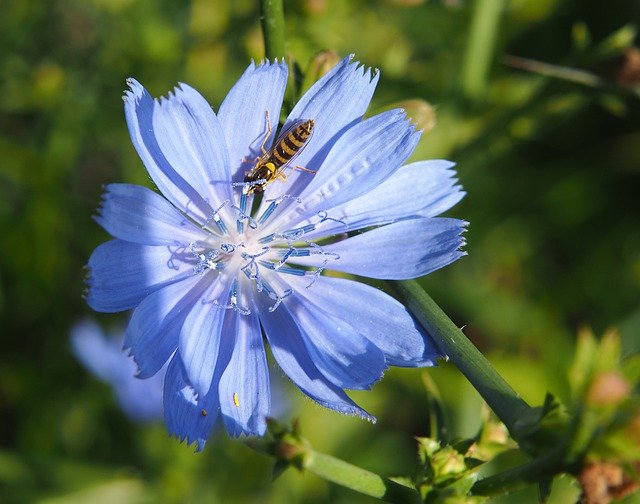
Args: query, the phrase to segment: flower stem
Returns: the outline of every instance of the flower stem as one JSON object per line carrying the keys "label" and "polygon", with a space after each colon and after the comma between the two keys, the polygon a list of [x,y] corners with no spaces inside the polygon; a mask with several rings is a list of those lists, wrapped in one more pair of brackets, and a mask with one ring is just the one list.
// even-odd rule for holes
{"label": "flower stem", "polygon": [[544,454],[539,457],[528,462],[500,473],[481,479],[474,484],[471,491],[475,495],[483,495],[487,496],[498,495],[507,491],[511,492],[536,482],[551,478],[566,470],[562,463],[562,458],[564,454],[564,448],[560,447]]}
{"label": "flower stem", "polygon": [[406,305],[434,340],[441,350],[460,370],[476,389],[513,435],[515,424],[522,414],[531,407],[523,400],[497,372],[483,355],[467,338],[464,334],[421,287],[416,280],[408,280],[389,283],[404,301]]}
{"label": "flower stem", "polygon": [[478,101],[485,95],[488,84],[487,80],[494,55],[500,27],[500,22],[505,6],[505,0],[476,0],[474,4],[471,27],[468,35],[467,46],[463,67],[462,86],[462,91],[467,98]]}
{"label": "flower stem", "polygon": [[305,469],[326,480],[351,489],[360,493],[380,499],[387,502],[400,503],[416,503],[420,502],[419,496],[416,490],[393,481],[329,455],[312,450],[305,462]]}
{"label": "flower stem", "polygon": [[404,485],[329,455],[314,450],[306,439],[302,438],[296,431],[297,426],[291,431],[282,431],[283,426],[272,420],[270,426],[275,439],[250,439],[244,443],[256,452],[276,458],[276,464],[274,468],[274,475],[278,475],[288,467],[294,467],[311,472],[319,477],[365,495],[371,496],[384,501],[402,504],[416,504],[420,502],[419,494],[415,488]]}
{"label": "flower stem", "polygon": [[265,45],[265,54],[268,59],[273,60],[276,58],[284,58],[286,55],[285,30],[285,26],[283,4],[283,0],[260,0],[261,19],[261,23]]}

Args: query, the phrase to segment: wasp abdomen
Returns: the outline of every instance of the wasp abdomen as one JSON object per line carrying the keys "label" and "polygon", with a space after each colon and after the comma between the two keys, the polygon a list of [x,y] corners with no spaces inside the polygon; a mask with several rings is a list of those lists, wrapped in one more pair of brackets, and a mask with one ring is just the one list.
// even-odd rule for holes
{"label": "wasp abdomen", "polygon": [[293,158],[302,148],[306,144],[312,133],[314,124],[314,120],[307,120],[294,128],[281,138],[278,141],[273,151],[273,156],[277,162],[283,165]]}
{"label": "wasp abdomen", "polygon": [[[285,179],[283,171],[289,162],[303,150],[312,134],[315,123],[314,119],[309,119],[297,123],[293,125],[279,136],[271,150],[267,151],[264,155],[258,158],[253,168],[245,177],[244,183],[252,184],[246,188],[247,193],[259,193],[263,192],[267,184],[278,178]],[[310,171],[300,167],[296,167],[303,170]]]}

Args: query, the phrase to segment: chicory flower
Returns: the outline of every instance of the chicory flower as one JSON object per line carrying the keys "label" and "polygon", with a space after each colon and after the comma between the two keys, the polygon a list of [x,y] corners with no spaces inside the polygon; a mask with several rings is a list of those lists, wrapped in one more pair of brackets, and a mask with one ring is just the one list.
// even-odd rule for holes
{"label": "chicory flower", "polygon": [[[275,136],[287,78],[285,62],[251,64],[215,113],[199,92],[182,83],[168,97],[154,100],[141,84],[131,78],[124,97],[126,118],[133,144],[161,194],[137,185],[109,184],[97,220],[115,239],[99,246],[91,257],[88,302],[96,311],[113,312],[135,309],[124,339],[143,377],[153,376],[169,360],[164,389],[165,418],[169,431],[201,449],[215,424],[221,420],[230,435],[263,435],[270,410],[270,382],[265,340],[278,366],[307,395],[324,407],[374,420],[347,396],[344,389],[369,389],[389,366],[430,366],[441,353],[399,302],[377,289],[351,279],[321,274],[328,270],[378,279],[406,279],[422,276],[461,258],[465,221],[434,217],[457,203],[463,195],[449,161],[423,161],[404,165],[420,136],[401,110],[391,110],[363,120],[379,76],[346,58],[313,85],[292,110],[283,126],[284,136]],[[285,139],[294,128],[306,121],[311,136]],[[256,174],[256,165],[272,162],[268,170]],[[276,160],[274,147],[280,147],[280,161]]]}

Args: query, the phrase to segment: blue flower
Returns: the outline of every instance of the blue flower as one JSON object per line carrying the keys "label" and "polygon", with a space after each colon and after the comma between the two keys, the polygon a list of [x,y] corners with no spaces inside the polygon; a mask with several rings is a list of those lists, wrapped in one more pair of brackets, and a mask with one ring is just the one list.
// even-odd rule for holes
{"label": "blue flower", "polygon": [[215,423],[220,419],[230,435],[263,435],[270,410],[270,382],[263,331],[276,363],[303,392],[326,408],[375,420],[348,397],[343,389],[369,389],[389,366],[428,366],[440,353],[400,303],[376,288],[349,279],[320,275],[325,269],[379,279],[404,279],[422,276],[461,258],[465,221],[435,217],[463,198],[450,161],[422,161],[403,166],[421,136],[398,109],[363,119],[379,76],[346,59],[312,86],[292,110],[282,129],[288,133],[303,120],[314,127],[310,138],[296,145],[275,140],[285,158],[297,151],[295,160],[257,175],[254,166],[270,160],[287,77],[287,66],[281,62],[250,65],[215,113],[199,93],[183,83],[166,98],[155,99],[133,78],[124,97],[126,118],[134,146],[161,195],[138,185],[109,184],[97,220],[115,239],[99,246],[89,259],[88,302],[97,311],[114,312],[135,308],[125,339],[143,377],[152,376],[169,360],[164,390],[165,420],[170,432],[202,448]]}
{"label": "blue flower", "polygon": [[105,335],[101,328],[94,321],[84,320],[73,327],[71,331],[71,344],[73,352],[86,369],[98,378],[111,386],[124,413],[132,420],[142,422],[152,421],[161,419],[163,415],[162,401],[165,372],[164,368],[153,376],[147,379],[140,379],[136,377],[137,368],[133,360],[122,351],[122,335]]}

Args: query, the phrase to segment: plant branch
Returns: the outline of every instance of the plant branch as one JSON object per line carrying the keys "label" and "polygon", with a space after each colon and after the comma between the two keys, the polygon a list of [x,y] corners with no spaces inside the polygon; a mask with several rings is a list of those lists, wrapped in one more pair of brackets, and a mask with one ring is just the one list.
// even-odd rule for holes
{"label": "plant branch", "polygon": [[390,283],[392,287],[404,301],[406,305],[433,339],[444,354],[458,367],[513,435],[517,421],[530,407],[511,387],[493,367],[483,355],[415,280],[407,280]]}
{"label": "plant branch", "polygon": [[265,54],[268,59],[273,60],[277,58],[281,59],[286,57],[286,49],[285,26],[283,4],[283,0],[260,0],[261,23],[265,45]]}

